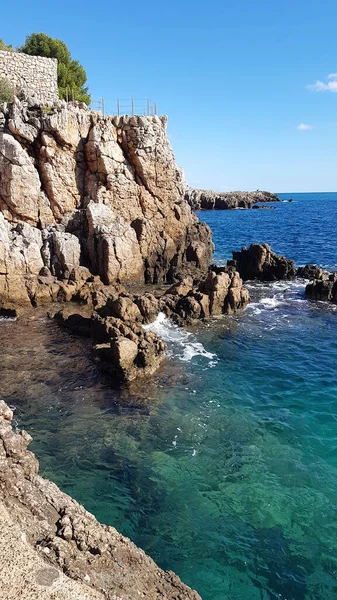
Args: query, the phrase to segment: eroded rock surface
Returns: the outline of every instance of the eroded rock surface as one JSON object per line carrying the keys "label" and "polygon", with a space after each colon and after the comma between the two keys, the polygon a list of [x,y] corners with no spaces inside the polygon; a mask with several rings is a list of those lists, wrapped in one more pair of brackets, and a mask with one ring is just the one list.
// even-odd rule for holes
{"label": "eroded rock surface", "polygon": [[[59,280],[68,282],[71,274],[84,266],[106,284],[121,282],[143,283],[173,282],[176,276],[191,275],[195,277],[206,273],[213,251],[210,231],[206,224],[199,222],[184,198],[186,185],[181,171],[178,167],[166,135],[166,117],[104,117],[81,104],[59,101],[45,107],[36,105],[33,100],[20,101],[16,98],[12,105],[0,105],[0,121],[3,132],[0,137],[0,209],[1,213],[0,242],[4,259],[0,273],[0,303],[5,304],[34,302],[34,288],[39,285],[37,277],[48,272]],[[20,258],[16,249],[12,258],[13,247],[27,248],[34,237],[34,264],[40,266],[32,272],[26,249]],[[23,223],[30,228],[18,232],[17,225]]]}
{"label": "eroded rock surface", "polygon": [[32,438],[24,431],[14,431],[12,427],[13,413],[4,402],[0,400],[0,514],[1,532],[0,536],[1,562],[0,572],[2,593],[7,600],[13,600],[23,596],[28,599],[43,598],[53,598],[57,600],[76,599],[137,600],[142,598],[152,600],[200,600],[200,596],[182,583],[174,573],[161,570],[145,553],[111,527],[101,524],[79,504],[61,491],[56,485],[38,475],[38,460],[27,448]]}

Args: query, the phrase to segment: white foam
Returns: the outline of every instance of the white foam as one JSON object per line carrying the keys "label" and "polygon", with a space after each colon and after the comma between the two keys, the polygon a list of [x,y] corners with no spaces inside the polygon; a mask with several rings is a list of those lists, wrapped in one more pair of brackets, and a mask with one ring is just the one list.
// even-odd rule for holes
{"label": "white foam", "polygon": [[207,351],[202,344],[203,343],[197,341],[193,333],[187,331],[175,324],[163,313],[159,313],[159,314],[154,322],[143,326],[146,330],[155,332],[168,344],[169,354],[176,356],[180,360],[184,362],[190,362],[194,356],[200,356],[209,360],[209,366],[215,366],[217,358],[215,354]]}
{"label": "white foam", "polygon": [[270,297],[262,298],[260,301],[260,305],[261,303],[263,307],[268,308],[275,308],[283,304],[285,304],[284,303],[283,299],[278,298],[277,296],[272,296],[274,297]]}

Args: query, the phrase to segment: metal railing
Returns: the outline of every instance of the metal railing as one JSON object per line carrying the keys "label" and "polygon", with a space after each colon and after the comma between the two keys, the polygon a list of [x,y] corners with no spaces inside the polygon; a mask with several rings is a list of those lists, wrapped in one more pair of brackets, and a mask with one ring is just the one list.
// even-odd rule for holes
{"label": "metal railing", "polygon": [[157,104],[149,99],[117,99],[115,106],[105,104],[104,96],[101,99],[91,102],[91,108],[100,112],[104,115],[120,116],[125,114],[133,116],[136,115],[153,116],[158,114]]}

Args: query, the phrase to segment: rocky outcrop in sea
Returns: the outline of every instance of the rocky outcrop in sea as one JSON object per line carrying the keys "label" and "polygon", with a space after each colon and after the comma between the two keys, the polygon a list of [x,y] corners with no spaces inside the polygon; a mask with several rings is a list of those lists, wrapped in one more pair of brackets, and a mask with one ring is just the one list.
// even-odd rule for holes
{"label": "rocky outcrop in sea", "polygon": [[212,264],[207,276],[201,280],[195,280],[191,277],[186,277],[170,287],[155,289],[134,294],[122,286],[96,286],[90,288],[90,283],[85,285],[81,291],[83,300],[82,305],[68,304],[53,315],[60,325],[78,335],[90,337],[93,342],[94,351],[104,371],[109,372],[116,381],[128,382],[140,377],[153,374],[163,360],[166,345],[155,332],[149,331],[145,326],[155,321],[159,313],[163,313],[179,324],[188,324],[217,315],[232,313],[246,306],[249,301],[249,293],[244,287],[239,273],[233,268],[218,268]]}
{"label": "rocky outcrop in sea", "polygon": [[307,284],[305,292],[307,297],[313,300],[329,302],[337,304],[337,272],[330,273],[325,271],[321,271]]}
{"label": "rocky outcrop in sea", "polygon": [[254,192],[235,191],[229,192],[217,192],[210,190],[196,189],[188,188],[185,192],[185,198],[193,210],[210,209],[222,210],[240,208],[250,208],[257,203],[264,202],[279,202],[279,197],[275,194],[270,192],[258,190]]}
{"label": "rocky outcrop in sea", "polygon": [[290,280],[296,278],[296,271],[294,261],[278,255],[273,252],[267,243],[261,244],[256,243],[250,245],[249,248],[242,247],[241,251],[237,251],[233,252],[233,260],[228,261],[228,265],[235,267],[244,281],[256,279],[262,281]]}

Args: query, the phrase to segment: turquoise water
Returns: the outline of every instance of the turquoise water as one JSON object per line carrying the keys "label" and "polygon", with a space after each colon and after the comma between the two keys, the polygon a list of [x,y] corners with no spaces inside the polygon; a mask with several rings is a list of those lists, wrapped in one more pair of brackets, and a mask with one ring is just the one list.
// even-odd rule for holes
{"label": "turquoise water", "polygon": [[[206,600],[337,600],[337,312],[336,307],[305,301],[303,283],[250,284],[252,303],[241,314],[215,319],[186,333],[162,319],[155,326],[169,342],[169,357],[153,381],[137,385],[129,391],[112,389],[111,382],[100,375],[86,340],[77,340],[40,316],[30,323],[1,323],[2,351],[0,373],[5,397],[15,408],[16,421],[34,435],[32,447],[40,459],[42,474],[54,480],[104,522],[113,525],[147,551],[164,569],[173,569]],[[274,210],[203,212],[199,215],[213,227],[217,262],[230,258],[230,251],[253,241],[268,241],[274,250],[296,260],[297,264],[313,261],[325,266],[336,267],[337,194],[292,194],[293,203],[279,203]]]}

